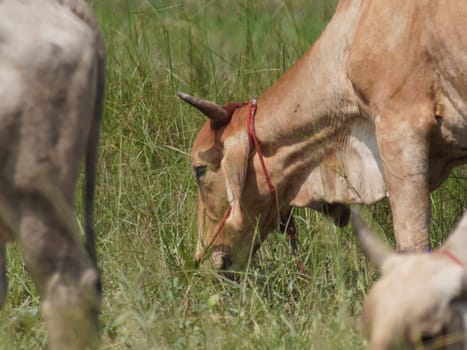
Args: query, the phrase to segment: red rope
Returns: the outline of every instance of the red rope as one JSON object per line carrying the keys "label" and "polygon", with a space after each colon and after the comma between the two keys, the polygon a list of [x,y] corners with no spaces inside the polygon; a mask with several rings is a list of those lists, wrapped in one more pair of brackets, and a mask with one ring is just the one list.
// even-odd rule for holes
{"label": "red rope", "polygon": [[[275,190],[273,185],[267,172],[262,154],[259,147],[259,143],[256,137],[254,130],[254,118],[256,111],[256,99],[253,99],[248,102],[248,117],[247,128],[249,139],[250,151],[255,145],[260,155],[261,163],[266,175],[267,181],[272,194],[274,195]],[[209,242],[206,246],[206,249],[210,248],[220,233],[231,211],[231,207],[228,207],[222,219],[217,228],[215,233]]]}
{"label": "red rope", "polygon": [[229,206],[226,210],[222,219],[214,235],[209,242],[206,247],[206,248],[210,248],[211,246],[217,238],[223,227],[226,221],[229,216],[231,211],[231,207]]}
{"label": "red rope", "polygon": [[435,254],[443,255],[451,259],[453,262],[462,267],[465,268],[465,265],[459,258],[449,251],[445,250],[437,250],[432,252],[432,253]]}
{"label": "red rope", "polygon": [[[259,158],[264,175],[273,201],[277,206],[277,201],[275,188],[273,184],[265,163],[264,156],[261,150],[259,142],[256,135],[255,126],[255,116],[257,107],[257,103],[256,99],[253,99],[248,102],[247,129],[249,140],[250,150],[251,154],[255,149]],[[295,257],[296,263],[303,276],[307,276],[303,265],[298,256],[297,239],[297,234],[293,217],[291,217],[290,221],[287,225],[281,224],[281,227],[286,230],[290,240],[292,249],[292,253]],[[228,207],[213,236],[207,245],[206,249],[210,248],[219,235],[225,224],[225,223],[231,212],[231,207]]]}
{"label": "red rope", "polygon": [[[251,153],[255,149],[260,161],[261,166],[273,201],[277,205],[276,191],[264,161],[264,156],[261,150],[259,142],[256,134],[254,121],[257,107],[257,103],[256,99],[251,99],[248,104],[248,119],[247,123],[248,127],[248,134]],[[292,253],[295,257],[296,263],[303,276],[307,276],[303,265],[298,255],[297,240],[297,233],[293,217],[290,217],[290,221],[287,225],[281,224],[282,230],[286,230],[289,237],[292,249]]]}
{"label": "red rope", "polygon": [[307,274],[298,254],[297,237],[297,231],[296,229],[294,217],[289,214],[288,216],[289,218],[289,222],[285,223],[281,223],[281,228],[282,232],[287,232],[288,238],[289,236],[293,256],[295,257],[296,263],[303,277],[307,277]]}
{"label": "red rope", "polygon": [[250,150],[253,151],[253,143],[259,158],[264,175],[269,189],[274,202],[276,201],[275,192],[275,188],[266,167],[263,154],[261,150],[259,142],[256,135],[255,129],[254,118],[256,113],[257,105],[256,99],[249,100],[248,106],[249,110],[248,115],[248,131],[250,146]]}

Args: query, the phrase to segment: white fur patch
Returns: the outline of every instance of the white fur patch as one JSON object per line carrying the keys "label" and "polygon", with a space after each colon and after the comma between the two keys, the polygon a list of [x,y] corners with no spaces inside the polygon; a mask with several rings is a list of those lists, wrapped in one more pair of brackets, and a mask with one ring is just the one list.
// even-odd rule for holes
{"label": "white fur patch", "polygon": [[383,170],[383,165],[379,153],[374,126],[370,122],[359,119],[351,125],[351,132],[344,160],[347,179],[350,184],[362,199],[364,203],[372,203],[382,198],[386,195],[386,191]]}

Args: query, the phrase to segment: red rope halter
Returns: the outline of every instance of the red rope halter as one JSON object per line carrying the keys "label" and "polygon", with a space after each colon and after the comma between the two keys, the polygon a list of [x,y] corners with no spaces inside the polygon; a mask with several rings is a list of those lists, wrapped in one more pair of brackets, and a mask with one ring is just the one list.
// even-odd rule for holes
{"label": "red rope halter", "polygon": [[272,198],[274,202],[276,201],[275,188],[273,184],[268,171],[266,167],[263,154],[261,150],[259,142],[257,138],[255,128],[254,119],[256,112],[257,107],[257,103],[256,99],[251,99],[248,104],[248,113],[247,130],[249,139],[250,147],[250,152],[253,152],[253,149],[255,149],[260,161],[261,165],[268,187]]}
{"label": "red rope halter", "polygon": [[[255,130],[255,116],[257,107],[257,103],[256,99],[251,99],[248,104],[248,122],[247,127],[251,153],[255,149],[260,161],[260,162],[273,202],[276,203],[276,207],[279,208],[275,189],[265,163],[263,154]],[[295,226],[295,222],[292,216],[289,215],[289,221],[280,225],[282,232],[287,232],[290,242],[293,254],[296,260],[297,265],[303,275],[306,275],[304,267],[298,256],[297,237],[297,231]]]}
{"label": "red rope halter", "polygon": [[432,254],[443,255],[447,257],[452,261],[463,268],[465,268],[465,264],[455,255],[451,252],[447,250],[437,250],[431,253],[434,253]]}
{"label": "red rope halter", "polygon": [[[248,101],[247,130],[251,155],[256,150],[271,196],[272,200],[276,205],[279,208],[275,189],[265,163],[264,156],[260,147],[260,144],[257,137],[255,129],[255,118],[257,107],[257,101],[255,98]],[[297,232],[295,226],[295,222],[292,216],[289,215],[290,220],[286,223],[281,223],[281,229],[284,233],[286,231],[289,237],[292,249],[292,253],[296,260],[297,265],[304,277],[306,274],[304,267],[298,256],[297,239]],[[211,247],[223,228],[231,212],[231,207],[228,207],[213,236],[206,247]]]}
{"label": "red rope halter", "polygon": [[229,216],[231,211],[231,207],[229,206],[226,210],[223,217],[216,230],[213,236],[209,242],[206,247],[207,248],[211,247],[214,242],[217,238],[223,227],[226,221]]}

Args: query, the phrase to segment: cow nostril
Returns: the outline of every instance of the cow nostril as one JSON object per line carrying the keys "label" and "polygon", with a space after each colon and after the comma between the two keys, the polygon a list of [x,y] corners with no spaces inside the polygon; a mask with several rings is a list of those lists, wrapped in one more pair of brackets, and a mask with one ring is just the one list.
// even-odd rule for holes
{"label": "cow nostril", "polygon": [[222,269],[229,269],[232,265],[233,263],[230,257],[226,256],[223,256],[223,262]]}

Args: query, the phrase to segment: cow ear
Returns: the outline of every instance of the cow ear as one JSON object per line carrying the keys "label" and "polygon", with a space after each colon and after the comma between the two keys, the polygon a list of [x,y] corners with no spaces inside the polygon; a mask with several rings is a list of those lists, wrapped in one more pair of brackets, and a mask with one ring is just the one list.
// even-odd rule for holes
{"label": "cow ear", "polygon": [[384,263],[388,257],[394,254],[375,234],[375,233],[371,231],[365,222],[359,214],[357,210],[353,209],[351,211],[351,218],[352,226],[362,248],[365,254],[377,267],[381,269]]}
{"label": "cow ear", "polygon": [[224,155],[221,164],[222,171],[224,172],[228,198],[232,210],[229,219],[230,224],[234,226],[237,230],[242,231],[244,222],[243,217],[244,214],[241,207],[243,190],[244,188],[247,171],[250,149],[248,135],[243,130],[225,140],[224,145]]}

